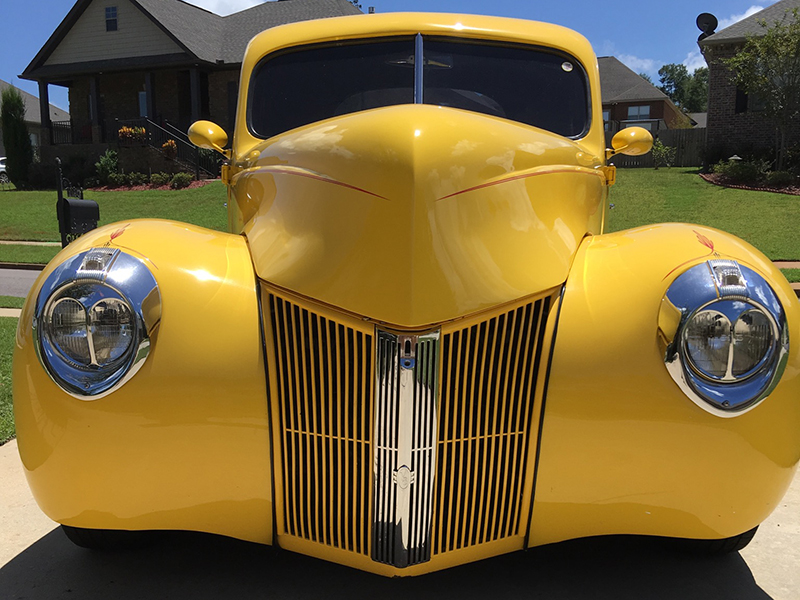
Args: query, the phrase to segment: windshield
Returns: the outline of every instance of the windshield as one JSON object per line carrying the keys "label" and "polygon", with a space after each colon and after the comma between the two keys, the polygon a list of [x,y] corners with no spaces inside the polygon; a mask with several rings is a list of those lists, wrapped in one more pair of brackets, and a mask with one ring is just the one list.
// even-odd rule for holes
{"label": "windshield", "polygon": [[529,46],[492,44],[480,42],[439,38],[416,37],[353,42],[300,49],[265,58],[255,69],[251,81],[248,114],[251,131],[259,137],[267,138],[300,126],[336,116],[369,109],[400,104],[422,103],[457,108],[517,121],[572,138],[584,136],[589,126],[589,95],[586,75],[580,63],[566,55]]}

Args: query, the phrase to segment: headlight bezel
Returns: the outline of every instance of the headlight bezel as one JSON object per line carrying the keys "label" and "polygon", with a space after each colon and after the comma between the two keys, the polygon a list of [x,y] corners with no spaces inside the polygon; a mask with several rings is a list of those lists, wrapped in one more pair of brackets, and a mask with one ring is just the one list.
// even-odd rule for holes
{"label": "headlight bezel", "polygon": [[[788,360],[789,340],[785,311],[775,292],[762,276],[750,268],[732,260],[714,259],[694,266],[681,273],[670,285],[663,299],[659,316],[659,327],[666,344],[664,359],[667,370],[675,382],[698,407],[717,416],[732,417],[747,413],[769,396],[779,381]],[[697,317],[710,313],[718,313],[724,316],[728,324],[727,356],[724,376],[709,372],[700,366],[690,350],[688,338],[689,328]],[[745,351],[737,346],[736,327],[745,315],[753,311],[765,317],[771,338],[763,355],[747,370],[738,374],[734,372],[736,352]]]}
{"label": "headlight bezel", "polygon": [[[117,390],[134,376],[143,365],[150,352],[152,337],[161,315],[161,296],[156,280],[144,261],[120,249],[101,247],[84,251],[68,259],[48,275],[37,297],[33,322],[34,343],[40,362],[52,380],[69,395],[80,400],[97,400]],[[129,342],[120,355],[110,360],[99,361],[97,344],[93,337],[92,328],[97,326],[91,311],[95,310],[101,302],[120,303],[128,313]],[[76,318],[77,329],[81,329],[86,341],[87,353],[81,360],[80,352],[70,356],[58,343],[54,322],[54,310],[64,301],[75,302],[82,308],[82,322],[79,314]]]}

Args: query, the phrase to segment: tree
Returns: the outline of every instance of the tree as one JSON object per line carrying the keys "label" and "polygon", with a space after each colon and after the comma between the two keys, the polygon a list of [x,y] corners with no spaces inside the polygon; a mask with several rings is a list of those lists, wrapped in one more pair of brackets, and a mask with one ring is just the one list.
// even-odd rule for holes
{"label": "tree", "polygon": [[684,94],[684,103],[682,108],[688,112],[703,112],[707,110],[708,96],[709,72],[707,67],[700,67],[694,71],[685,85]]}
{"label": "tree", "polygon": [[29,168],[33,161],[33,151],[25,119],[25,107],[23,98],[17,89],[13,87],[7,87],[0,97],[0,124],[2,124],[3,140],[7,155],[6,168],[7,174],[12,183],[19,188],[27,187]]}
{"label": "tree", "polygon": [[737,86],[750,96],[758,98],[763,105],[763,114],[776,127],[777,171],[783,171],[787,147],[787,134],[791,123],[800,113],[800,19],[796,8],[785,14],[782,20],[769,25],[764,21],[758,21],[764,33],[748,37],[743,48],[732,58],[721,61],[732,73],[732,77]]}
{"label": "tree", "polygon": [[687,67],[682,64],[676,64],[672,63],[664,65],[659,69],[658,73],[661,84],[658,88],[672,100],[677,105],[683,107],[685,92],[685,87],[690,77]]}
{"label": "tree", "polygon": [[670,63],[662,66],[658,72],[661,85],[657,87],[668,96],[678,107],[687,112],[701,112],[706,110],[708,90],[708,69],[704,67],[698,68],[691,75],[685,65]]}
{"label": "tree", "polygon": [[646,81],[651,84],[653,84],[653,82],[650,76],[646,73],[642,72],[643,73],[639,73],[639,76],[643,78]]}

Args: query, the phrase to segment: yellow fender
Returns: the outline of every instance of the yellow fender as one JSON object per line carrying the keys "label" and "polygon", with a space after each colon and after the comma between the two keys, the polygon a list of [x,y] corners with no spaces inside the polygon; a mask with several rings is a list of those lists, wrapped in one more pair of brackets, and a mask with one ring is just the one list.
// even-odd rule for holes
{"label": "yellow fender", "polygon": [[[800,349],[800,305],[784,277],[765,256],[746,243],[719,230],[684,224],[665,224],[587,238],[578,251],[563,296],[545,404],[529,546],[588,536],[625,533],[705,539],[732,537],[753,528],[768,516],[788,489],[800,456]],[[658,338],[658,317],[662,298],[674,279],[688,268],[712,258],[732,258],[756,271],[768,280],[786,310],[791,348],[786,371],[773,393],[751,411],[733,418],[720,418],[701,409],[684,395],[665,369],[663,347]]]}
{"label": "yellow fender", "polygon": [[[272,543],[272,492],[267,391],[256,281],[245,238],[170,221],[137,220],[108,226],[86,234],[63,250],[38,278],[23,309],[16,338],[13,369],[15,415],[21,458],[33,493],[45,513],[55,521],[72,526],[115,529],[168,529],[201,530],[263,543]],[[67,395],[50,379],[37,357],[31,332],[35,300],[47,275],[66,259],[92,247],[115,247],[141,259],[156,278],[162,298],[162,322],[153,336],[152,350],[140,371],[115,393],[90,402]]]}

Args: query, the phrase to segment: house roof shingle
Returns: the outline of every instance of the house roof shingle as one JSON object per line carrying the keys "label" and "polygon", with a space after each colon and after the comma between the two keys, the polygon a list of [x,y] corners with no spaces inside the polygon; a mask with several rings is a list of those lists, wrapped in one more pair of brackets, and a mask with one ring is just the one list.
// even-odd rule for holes
{"label": "house roof shingle", "polygon": [[[21,89],[16,88],[21,95],[25,106],[25,121],[29,123],[41,124],[41,115],[39,98]],[[68,112],[51,104],[49,104],[50,121],[65,121],[69,120],[70,116]],[[0,80],[0,94],[8,88],[17,87],[5,81]]]}
{"label": "house roof shingle", "polygon": [[764,28],[758,23],[763,20],[769,25],[775,22],[780,22],[785,16],[787,12],[796,8],[800,10],[800,0],[781,0],[772,5],[715,33],[699,42],[701,46],[737,43],[744,42],[748,36],[763,34]]}
{"label": "house roof shingle", "polygon": [[644,79],[616,58],[612,56],[598,58],[600,75],[602,104],[626,101],[655,101],[670,100],[667,96],[653,85]]}
{"label": "house roof shingle", "polygon": [[[130,0],[185,51],[189,60],[198,60],[212,64],[221,61],[231,64],[241,63],[247,43],[257,34],[266,29],[288,23],[313,19],[358,14],[363,13],[347,0],[279,0],[267,1],[245,10],[223,17],[182,0]],[[48,77],[53,69],[44,66],[49,56],[64,38],[72,26],[81,16],[92,0],[79,0],[26,69],[22,76],[27,79],[37,79],[37,75]],[[65,68],[60,65],[55,70],[61,72]]]}

